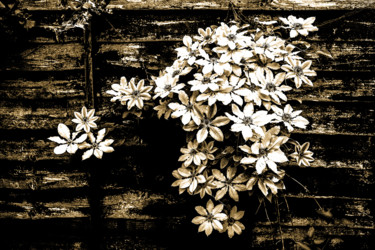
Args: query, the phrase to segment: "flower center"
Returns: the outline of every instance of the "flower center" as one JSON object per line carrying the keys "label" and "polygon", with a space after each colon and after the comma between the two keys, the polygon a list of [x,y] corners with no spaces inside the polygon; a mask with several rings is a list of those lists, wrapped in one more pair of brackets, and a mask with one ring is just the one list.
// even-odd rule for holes
{"label": "flower center", "polygon": [[297,30],[304,28],[302,27],[304,26],[300,23],[295,23],[293,26],[294,29]]}
{"label": "flower center", "polygon": [[264,43],[261,47],[262,48],[265,50],[266,50],[271,47],[270,46],[268,43]]}
{"label": "flower center", "polygon": [[88,122],[88,118],[87,117],[83,117],[82,120],[85,124],[86,123]]}
{"label": "flower center", "polygon": [[236,36],[235,34],[230,34],[227,36],[228,40],[233,41],[235,40]]}
{"label": "flower center", "polygon": [[174,76],[179,75],[180,71],[181,70],[175,70],[174,72],[173,70],[172,77],[176,77]]}
{"label": "flower center", "polygon": [[210,82],[210,78],[208,77],[204,77],[202,82],[205,84],[208,84]]}
{"label": "flower center", "polygon": [[266,85],[266,89],[270,92],[274,92],[276,90],[276,86],[272,83],[267,83]]}
{"label": "flower center", "polygon": [[250,117],[246,117],[243,119],[243,123],[247,126],[251,125],[253,123],[253,119]]}
{"label": "flower center", "polygon": [[218,62],[218,58],[210,58],[210,60],[212,64],[216,64]]}
{"label": "flower center", "polygon": [[164,88],[165,91],[171,91],[172,90],[172,86],[170,84],[166,84]]}
{"label": "flower center", "polygon": [[261,148],[259,151],[259,156],[265,156],[267,153],[266,149]]}
{"label": "flower center", "polygon": [[206,40],[208,40],[212,37],[210,35],[206,35],[204,38]]}
{"label": "flower center", "polygon": [[134,98],[138,98],[140,96],[140,92],[138,90],[134,90],[132,94],[132,95]]}
{"label": "flower center", "polygon": [[292,117],[291,116],[290,114],[283,114],[282,119],[282,120],[286,122],[290,122]]}
{"label": "flower center", "polygon": [[304,75],[303,74],[303,69],[301,67],[297,66],[295,67],[294,68],[294,73],[298,76]]}

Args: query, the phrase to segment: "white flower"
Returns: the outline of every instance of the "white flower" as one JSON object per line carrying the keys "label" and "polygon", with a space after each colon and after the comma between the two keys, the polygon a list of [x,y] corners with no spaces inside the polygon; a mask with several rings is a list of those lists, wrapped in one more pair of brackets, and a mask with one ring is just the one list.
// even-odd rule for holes
{"label": "white flower", "polygon": [[219,89],[218,81],[219,82],[223,80],[223,79],[220,78],[219,79],[217,74],[213,74],[210,72],[206,74],[204,74],[198,73],[194,74],[195,80],[192,80],[187,83],[191,85],[192,85],[191,90],[191,91],[195,91],[199,90],[202,93],[209,89],[213,91],[215,91]]}
{"label": "white flower", "polygon": [[281,52],[280,47],[283,46],[285,41],[275,36],[269,36],[265,38],[262,36],[255,42],[255,46],[254,50],[256,54],[262,54],[271,59],[272,60],[274,60],[276,55],[280,54]]}
{"label": "white flower", "polygon": [[72,122],[77,123],[76,130],[77,131],[79,131],[83,129],[86,133],[90,132],[90,128],[97,128],[97,126],[95,122],[98,118],[99,117],[94,116],[95,112],[95,109],[91,109],[88,113],[86,107],[82,107],[81,112],[82,113],[76,112],[74,112],[75,119],[72,119]]}
{"label": "white flower", "polygon": [[183,41],[183,42],[185,46],[178,48],[174,49],[176,50],[178,54],[177,53],[178,58],[183,60],[187,60],[187,61],[189,65],[193,65],[195,61],[197,56],[198,56],[199,52],[198,48],[199,44],[198,42],[193,43],[192,38],[189,36],[184,36]]}
{"label": "white flower", "polygon": [[264,76],[265,75],[257,74],[259,82],[262,84],[262,88],[260,91],[263,95],[268,96],[272,99],[275,103],[280,104],[280,99],[287,102],[287,98],[283,91],[288,91],[292,89],[290,86],[285,85],[281,85],[285,78],[285,73],[279,73],[274,77],[273,73],[271,71],[267,71],[266,73],[266,77]]}
{"label": "white flower", "polygon": [[247,42],[246,41],[251,37],[244,36],[244,34],[248,31],[239,32],[238,34],[239,27],[235,25],[233,25],[230,27],[224,23],[221,23],[221,26],[217,28],[217,44],[221,46],[228,46],[230,50],[234,50],[238,44],[239,47],[245,47]]}
{"label": "white flower", "polygon": [[285,70],[287,72],[286,77],[287,79],[292,78],[294,78],[294,81],[297,89],[298,88],[302,85],[302,81],[303,82],[311,86],[313,86],[313,84],[310,79],[307,78],[307,76],[316,76],[316,72],[310,69],[312,62],[311,60],[306,61],[301,64],[300,60],[295,60],[287,56],[286,61],[288,62],[288,66],[287,64],[281,66],[281,69]]}
{"label": "white flower", "polygon": [[151,99],[151,95],[148,92],[153,88],[152,86],[148,86],[144,87],[144,80],[140,80],[136,86],[133,79],[129,82],[129,88],[125,90],[124,89],[125,94],[126,95],[122,97],[122,100],[127,101],[128,101],[127,106],[127,107],[129,111],[132,107],[137,106],[138,109],[142,109],[144,105],[144,101],[149,100]]}
{"label": "white flower", "polygon": [[97,138],[95,138],[92,132],[88,133],[89,141],[90,139],[91,144],[86,142],[80,145],[79,146],[80,149],[88,149],[82,156],[82,160],[85,160],[89,158],[94,154],[97,158],[101,159],[103,155],[103,153],[110,153],[114,151],[113,147],[109,146],[115,141],[112,139],[107,139],[103,141],[105,135],[106,129],[104,128],[98,131],[98,133]]}
{"label": "white flower", "polygon": [[[121,99],[124,93],[124,90],[129,88],[127,80],[123,75],[120,80],[120,84],[113,84],[111,85],[112,89],[113,90],[109,90],[105,92],[112,95],[115,96],[111,98],[111,102],[116,102],[114,101],[119,100],[121,101]],[[125,105],[126,104],[122,102],[120,103],[123,105]]]}
{"label": "white flower", "polygon": [[289,26],[283,28],[291,29],[290,32],[290,37],[292,38],[297,37],[299,33],[300,34],[304,36],[307,36],[309,32],[316,31],[319,29],[311,24],[315,21],[315,17],[310,17],[306,19],[300,18],[297,19],[295,16],[291,15],[287,17],[289,18],[288,19],[281,17],[280,18],[280,19],[284,24]]}
{"label": "white flower", "polygon": [[241,163],[244,164],[251,164],[256,163],[255,167],[258,174],[262,174],[266,169],[267,165],[276,175],[279,172],[277,168],[276,162],[281,163],[288,161],[288,159],[284,153],[280,149],[281,144],[284,144],[289,138],[285,136],[278,136],[274,135],[272,129],[270,129],[265,133],[264,137],[262,137],[260,141],[253,143],[250,148],[248,145],[244,145],[240,146],[240,149],[249,154],[252,154],[247,157],[242,158]]}
{"label": "white flower", "polygon": [[87,138],[87,134],[82,134],[80,137],[76,138],[79,133],[77,132],[76,132],[72,134],[72,138],[69,136],[71,136],[69,128],[65,125],[61,123],[58,126],[58,133],[61,137],[57,136],[49,137],[48,139],[62,145],[60,145],[54,148],[54,153],[57,154],[62,154],[66,152],[73,154],[77,151],[78,147],[78,143],[79,144],[83,143],[86,139]]}
{"label": "white flower", "polygon": [[177,85],[178,77],[173,77],[169,74],[164,74],[164,75],[155,79],[155,82],[156,86],[154,90],[155,95],[154,95],[153,99],[155,99],[158,97],[163,98],[167,97],[170,93],[177,93],[186,85],[181,83]]}
{"label": "white flower", "polygon": [[219,75],[219,76],[224,74],[224,72],[231,72],[232,70],[231,65],[227,62],[229,61],[224,61],[220,58],[213,56],[210,57],[207,53],[202,51],[204,53],[201,53],[201,54],[203,58],[196,60],[196,64],[203,66],[202,72],[203,74],[207,74],[214,71],[215,73]]}
{"label": "white flower", "polygon": [[201,232],[205,231],[205,234],[208,236],[212,233],[213,229],[220,231],[223,230],[223,226],[221,222],[227,219],[227,215],[225,213],[221,213],[224,208],[224,204],[221,204],[214,206],[212,200],[209,200],[206,205],[206,210],[204,207],[200,206],[196,206],[195,209],[198,212],[199,216],[194,217],[192,221],[193,224],[200,225],[197,232]]}
{"label": "white flower", "polygon": [[197,93],[195,93],[189,98],[187,94],[183,91],[179,91],[179,99],[181,103],[174,102],[168,104],[168,107],[174,111],[171,115],[172,118],[176,118],[181,117],[181,120],[184,125],[188,124],[191,120],[192,119],[193,120],[195,124],[199,125],[200,124],[203,117],[204,106],[197,102],[196,97],[197,99]]}
{"label": "white flower", "polygon": [[216,41],[216,35],[215,35],[210,27],[207,27],[206,30],[205,30],[201,28],[198,29],[199,36],[194,36],[194,39],[200,42],[202,46],[208,43],[209,44],[210,44]]}
{"label": "white flower", "polygon": [[289,132],[293,131],[294,130],[293,126],[295,127],[302,128],[306,128],[306,125],[308,125],[308,120],[303,117],[298,115],[302,112],[301,110],[295,111],[294,112],[292,106],[288,104],[284,107],[284,110],[281,109],[274,105],[270,106],[275,113],[274,118],[274,122],[283,122],[283,123],[287,128]]}
{"label": "white flower", "polygon": [[226,112],[225,115],[235,123],[231,127],[231,131],[236,132],[240,132],[245,140],[249,140],[253,136],[253,132],[254,132],[264,137],[264,133],[261,127],[267,124],[272,120],[272,116],[268,115],[266,111],[262,110],[260,111],[254,112],[254,107],[252,103],[249,103],[245,105],[243,113],[236,104],[232,104],[232,111],[234,115],[232,115]]}

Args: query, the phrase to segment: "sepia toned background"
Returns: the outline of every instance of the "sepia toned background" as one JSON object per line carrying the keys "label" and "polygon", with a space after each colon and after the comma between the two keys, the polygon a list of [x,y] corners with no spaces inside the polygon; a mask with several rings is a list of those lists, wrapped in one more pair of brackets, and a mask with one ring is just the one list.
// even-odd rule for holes
{"label": "sepia toned background", "polygon": [[[195,215],[194,206],[206,202],[186,194],[178,195],[178,190],[170,186],[174,179],[171,173],[176,167],[180,147],[185,144],[183,134],[174,124],[154,119],[121,119],[120,107],[114,106],[106,92],[122,76],[148,78],[172,63],[176,55],[174,48],[181,46],[183,35],[194,35],[200,27],[204,28],[234,18],[228,1],[136,0],[112,0],[108,6],[114,14],[96,17],[85,31],[79,29],[69,30],[57,39],[54,28],[73,12],[67,8],[69,0],[23,0],[18,7],[31,15],[36,25],[27,30],[11,23],[1,23],[0,77],[0,226],[6,231],[0,235],[0,249],[182,249],[186,248],[201,249],[280,249],[282,240],[288,249],[307,239],[307,231],[312,227],[316,230],[312,240],[324,240],[325,249],[347,249],[354,246],[358,249],[370,249],[374,246],[373,195],[374,179],[373,172],[374,162],[375,28],[375,1],[336,0],[266,0],[232,1],[250,21],[257,17],[261,19],[274,19],[279,16],[295,15],[306,18],[314,15],[319,31],[308,38],[313,45],[332,54],[332,58],[322,56],[313,58],[313,68],[318,75],[313,87],[304,87],[289,94],[294,108],[303,110],[310,124],[307,130],[296,130],[291,137],[301,142],[309,141],[316,160],[311,167],[299,168],[293,165],[285,168],[290,177],[285,179],[287,190],[279,199],[281,218],[280,226],[276,220],[277,212],[272,203],[258,210],[258,201],[253,197],[241,201],[240,209],[246,210],[244,221],[246,231],[230,240],[223,234],[215,234],[207,238],[203,233],[197,233],[197,227],[190,222]],[[54,155],[53,150],[55,143],[48,141],[48,137],[57,135],[57,124],[63,123],[69,124],[74,111],[79,111],[83,105],[96,109],[101,118],[99,124],[111,130],[107,137],[125,142],[101,160],[81,161],[78,155]],[[309,189],[308,193],[292,177]],[[318,202],[326,213],[319,212]]]}

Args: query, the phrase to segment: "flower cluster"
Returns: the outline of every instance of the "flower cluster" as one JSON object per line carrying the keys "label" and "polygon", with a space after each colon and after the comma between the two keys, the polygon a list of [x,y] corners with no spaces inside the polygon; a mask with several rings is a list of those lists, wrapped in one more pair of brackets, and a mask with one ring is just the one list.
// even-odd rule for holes
{"label": "flower cluster", "polygon": [[54,148],[54,154],[62,154],[66,152],[70,154],[74,154],[79,149],[86,150],[82,156],[82,160],[85,160],[89,158],[93,155],[97,158],[102,159],[103,153],[110,153],[114,151],[113,147],[109,146],[115,141],[112,139],[104,139],[106,133],[106,129],[104,128],[98,131],[96,137],[91,130],[96,129],[98,125],[94,122],[99,118],[96,116],[94,116],[96,110],[92,109],[88,111],[86,107],[82,107],[81,112],[74,112],[75,118],[71,121],[77,124],[75,131],[71,133],[69,128],[64,124],[60,123],[58,126],[58,132],[59,136],[54,136],[47,138],[50,140],[61,145],[59,145]]}
{"label": "flower cluster", "polygon": [[[171,186],[178,187],[180,194],[186,192],[191,195],[200,195],[201,198],[210,197],[220,203],[216,206],[210,198],[205,208],[201,206],[195,207],[199,215],[191,222],[200,225],[198,231],[210,235],[214,229],[220,232],[227,232],[229,237],[241,233],[245,226],[239,221],[244,215],[244,211],[237,211],[237,203],[242,199],[241,192],[254,193],[271,201],[272,197],[285,188],[283,181],[286,172],[282,169],[283,164],[294,160],[299,165],[309,166],[312,159],[312,152],[308,151],[309,143],[300,144],[290,139],[290,133],[296,129],[305,129],[309,122],[301,115],[302,111],[296,110],[288,103],[287,92],[304,84],[312,86],[312,77],[316,76],[316,72],[310,68],[313,61],[303,59],[303,51],[294,45],[292,40],[300,35],[305,36],[318,29],[312,25],[314,18],[302,19],[289,15],[288,19],[280,18],[280,24],[277,21],[258,23],[261,28],[233,23],[199,29],[197,35],[183,37],[183,47],[177,48],[177,59],[158,76],[153,78],[152,85],[145,87],[142,80],[136,86],[132,78],[129,85],[124,76],[119,84],[114,84],[108,93],[113,95],[112,101],[119,101],[130,109],[143,109],[143,101],[152,99],[160,101],[154,107],[159,117],[178,119],[182,128],[191,139],[185,147],[181,148],[181,155],[178,160],[182,165],[172,173],[176,179]],[[291,147],[284,146],[288,143],[295,144],[295,152],[289,152]],[[284,31],[285,38],[274,30]]]}

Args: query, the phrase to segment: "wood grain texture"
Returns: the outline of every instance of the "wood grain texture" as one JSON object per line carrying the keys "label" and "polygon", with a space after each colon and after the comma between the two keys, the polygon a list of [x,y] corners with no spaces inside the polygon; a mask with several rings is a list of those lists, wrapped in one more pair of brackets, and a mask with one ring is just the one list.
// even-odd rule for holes
{"label": "wood grain texture", "polygon": [[[250,22],[255,18],[277,20],[277,15],[315,16],[319,30],[309,40],[315,47],[328,49],[334,58],[313,57],[313,65],[318,74],[312,87],[301,88],[289,95],[293,107],[303,110],[303,115],[311,121],[307,130],[296,130],[291,137],[301,142],[309,141],[316,160],[309,168],[300,168],[294,164],[283,166],[290,176],[285,178],[287,189],[284,196],[279,197],[281,220],[279,229],[274,204],[267,204],[268,220],[263,207],[255,214],[257,199],[241,193],[241,209],[247,210],[244,220],[246,228],[242,235],[229,240],[220,233],[207,238],[190,221],[195,215],[194,206],[200,202],[199,198],[186,195],[177,195],[178,191],[170,186],[174,179],[170,172],[176,167],[180,147],[184,144],[183,133],[173,124],[155,119],[139,121],[119,119],[105,91],[122,76],[133,77],[146,77],[171,64],[176,57],[175,46],[181,46],[183,35],[195,35],[198,28],[218,24],[233,17],[229,10],[228,1],[134,0],[112,0],[108,6],[114,12],[93,23],[95,32],[96,47],[93,51],[93,68],[98,115],[102,116],[100,124],[110,129],[109,138],[124,139],[124,145],[115,147],[115,153],[105,155],[102,161],[81,162],[80,155],[54,155],[53,148],[57,145],[46,138],[57,135],[57,123],[65,123],[72,128],[71,117],[84,105],[87,95],[85,88],[85,42],[82,30],[70,30],[61,42],[57,43],[53,29],[64,17],[72,14],[67,1],[54,0],[42,1],[23,0],[20,5],[36,19],[36,26],[24,35],[24,43],[0,64],[0,224],[8,226],[2,245],[9,249],[32,248],[95,249],[99,246],[106,249],[180,249],[182,241],[187,249],[245,249],[281,249],[281,234],[287,249],[293,249],[294,242],[306,240],[307,231],[313,225],[318,239],[325,239],[326,249],[343,249],[353,246],[357,249],[373,249],[372,239],[375,227],[373,219],[374,155],[374,87],[375,83],[374,38],[374,1],[278,0],[266,1],[260,0],[232,1]],[[333,218],[327,218],[318,213],[318,204],[333,213]],[[290,177],[295,178],[308,188],[308,192]]]}
{"label": "wood grain texture", "polygon": [[[255,0],[234,0],[236,1],[230,1],[238,7],[253,10],[277,10],[281,9],[286,10],[301,10],[310,9],[329,10],[346,9],[350,10],[358,8],[374,8],[375,2],[371,0],[365,2],[358,0],[347,0],[334,2],[326,0],[308,0],[304,1],[298,0],[273,0],[269,1]],[[158,1],[150,0],[112,0],[108,6],[108,8],[117,9],[146,9],[144,10],[155,9],[160,10],[167,9],[216,9],[228,9],[228,1],[224,0],[205,1],[193,0],[183,1],[185,0],[156,0]],[[41,10],[48,9],[61,10],[70,5],[64,3],[75,2],[72,0],[64,1],[56,0],[40,1],[25,0],[21,1],[22,7],[31,10]]]}

